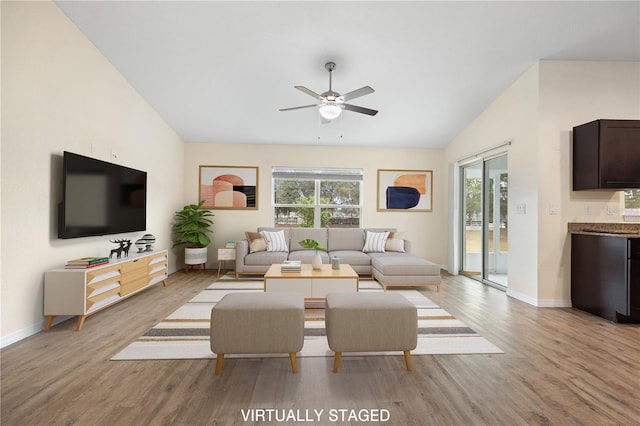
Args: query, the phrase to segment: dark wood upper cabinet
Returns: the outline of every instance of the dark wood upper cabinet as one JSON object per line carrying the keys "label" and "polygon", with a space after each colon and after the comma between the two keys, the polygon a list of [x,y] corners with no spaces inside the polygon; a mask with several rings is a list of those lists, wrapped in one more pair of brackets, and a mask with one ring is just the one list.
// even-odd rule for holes
{"label": "dark wood upper cabinet", "polygon": [[607,120],[601,119],[578,126],[573,128],[573,190],[608,189],[640,189],[640,120]]}

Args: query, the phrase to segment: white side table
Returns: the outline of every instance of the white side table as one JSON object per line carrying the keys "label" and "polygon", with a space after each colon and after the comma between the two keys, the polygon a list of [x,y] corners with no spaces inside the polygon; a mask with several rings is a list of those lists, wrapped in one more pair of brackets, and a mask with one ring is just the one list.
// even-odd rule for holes
{"label": "white side table", "polygon": [[235,273],[236,248],[231,248],[222,247],[218,249],[217,257],[218,265],[218,278],[220,275],[221,267],[223,263],[229,262],[233,262],[233,269]]}

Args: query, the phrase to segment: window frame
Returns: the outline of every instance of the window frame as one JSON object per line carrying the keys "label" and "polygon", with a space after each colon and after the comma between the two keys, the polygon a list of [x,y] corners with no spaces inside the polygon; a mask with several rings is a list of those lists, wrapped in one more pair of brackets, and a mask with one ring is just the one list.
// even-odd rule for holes
{"label": "window frame", "polygon": [[[350,209],[357,209],[359,213],[357,227],[361,227],[363,210],[363,169],[339,168],[303,168],[281,167],[272,167],[272,223],[274,227],[305,227],[304,224],[297,223],[293,226],[278,223],[278,208],[308,208],[313,209],[313,228],[322,228],[322,213],[323,209],[335,209],[339,208]],[[302,204],[280,203],[276,203],[276,189],[278,180],[304,180],[313,181],[314,185],[313,204]],[[322,183],[329,181],[355,181],[359,183],[358,188],[358,204],[346,204],[322,203],[321,194]],[[327,229],[332,226],[326,226]]]}

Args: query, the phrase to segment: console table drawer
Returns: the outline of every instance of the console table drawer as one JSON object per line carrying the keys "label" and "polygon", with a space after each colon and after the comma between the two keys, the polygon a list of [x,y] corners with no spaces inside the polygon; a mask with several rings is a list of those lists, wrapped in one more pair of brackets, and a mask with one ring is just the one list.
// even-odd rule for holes
{"label": "console table drawer", "polygon": [[146,268],[148,266],[150,259],[148,256],[143,258],[137,259],[122,264],[121,269],[122,275],[142,268]]}
{"label": "console table drawer", "polygon": [[134,292],[139,289],[143,288],[147,285],[149,281],[148,277],[144,276],[136,280],[126,283],[122,283],[120,292],[121,296],[125,296]]}
{"label": "console table drawer", "polygon": [[140,268],[122,274],[121,279],[121,284],[125,285],[134,281],[136,281],[141,278],[146,277],[149,275],[148,269],[146,268]]}

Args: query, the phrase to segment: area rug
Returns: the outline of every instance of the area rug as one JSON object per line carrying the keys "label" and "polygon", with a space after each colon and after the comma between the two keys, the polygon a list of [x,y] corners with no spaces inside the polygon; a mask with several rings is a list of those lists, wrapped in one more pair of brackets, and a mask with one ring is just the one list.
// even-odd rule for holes
{"label": "area rug", "polygon": [[[263,283],[256,280],[248,279],[235,280],[222,277],[114,356],[111,360],[207,359],[215,358],[216,354],[211,352],[209,339],[211,309],[225,294],[236,292],[263,292]],[[418,312],[418,345],[411,355],[466,354],[490,354],[503,353],[501,350],[416,290],[395,290],[388,290],[402,294],[416,305]],[[313,305],[305,310],[305,341],[299,357],[328,357],[334,354],[328,347],[324,325],[324,309],[317,309]],[[285,357],[289,354],[230,354],[225,357],[232,358]],[[370,280],[361,280],[360,291],[383,291],[377,282]],[[399,352],[368,352],[366,353],[346,353],[342,356],[403,355]]]}

